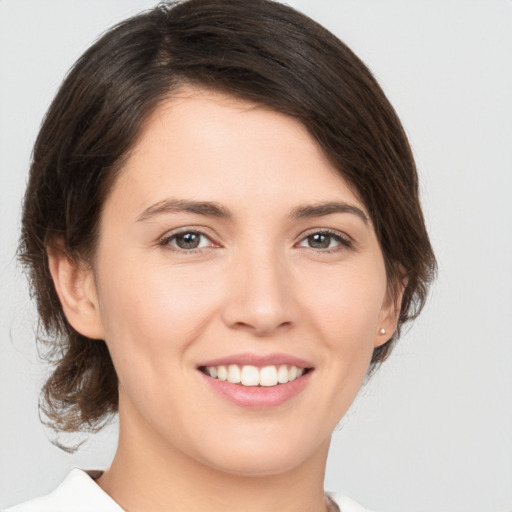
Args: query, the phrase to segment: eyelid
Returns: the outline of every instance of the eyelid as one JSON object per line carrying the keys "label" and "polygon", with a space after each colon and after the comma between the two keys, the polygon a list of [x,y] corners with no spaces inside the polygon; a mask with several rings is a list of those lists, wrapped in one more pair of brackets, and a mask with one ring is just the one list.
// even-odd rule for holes
{"label": "eyelid", "polygon": [[329,228],[311,228],[301,234],[299,239],[296,245],[300,246],[300,242],[301,243],[310,236],[317,234],[324,234],[329,235],[338,239],[340,245],[333,248],[318,249],[305,247],[306,249],[310,249],[316,252],[324,252],[322,253],[334,252],[342,250],[350,249],[354,247],[355,243],[354,239],[344,232],[335,229]]}
{"label": "eyelid", "polygon": [[[216,238],[207,232],[210,230],[202,226],[185,226],[168,231],[157,240],[157,245],[177,252],[191,254],[217,247],[223,246],[214,239]],[[332,236],[339,241],[339,245],[333,248],[320,249],[303,247],[320,253],[324,253],[340,251],[354,248],[355,243],[354,239],[345,232],[330,228],[311,228],[301,234],[294,245],[301,247],[300,243],[310,236],[317,234],[323,234]],[[194,249],[181,249],[170,244],[170,241],[181,234],[195,233],[208,239],[210,243],[207,247],[201,247]]]}
{"label": "eyelid", "polygon": [[[157,240],[158,245],[169,250],[185,254],[191,254],[203,251],[213,247],[221,247],[221,245],[215,241],[214,237],[206,232],[207,231],[204,227],[192,226],[185,226],[168,231]],[[201,247],[193,249],[184,249],[171,245],[171,240],[180,235],[179,234],[194,233],[204,237],[209,240],[210,244],[206,247]]]}

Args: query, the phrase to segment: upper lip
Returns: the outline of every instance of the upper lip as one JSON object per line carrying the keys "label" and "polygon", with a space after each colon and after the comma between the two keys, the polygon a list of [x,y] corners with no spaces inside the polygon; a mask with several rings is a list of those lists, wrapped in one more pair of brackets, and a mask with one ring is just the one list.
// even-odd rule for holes
{"label": "upper lip", "polygon": [[248,353],[243,353],[239,354],[234,354],[206,361],[198,365],[199,368],[204,367],[209,367],[234,364],[242,366],[246,365],[250,365],[258,367],[287,365],[290,366],[295,366],[301,368],[311,368],[314,366],[310,361],[287,354],[279,353],[264,355],[260,355]]}

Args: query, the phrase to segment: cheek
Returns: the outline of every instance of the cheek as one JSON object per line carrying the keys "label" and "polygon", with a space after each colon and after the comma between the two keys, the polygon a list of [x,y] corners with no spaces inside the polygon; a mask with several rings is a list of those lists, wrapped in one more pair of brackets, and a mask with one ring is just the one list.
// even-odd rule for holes
{"label": "cheek", "polygon": [[329,340],[344,342],[349,344],[360,345],[363,339],[373,343],[380,315],[386,292],[386,279],[383,265],[378,259],[365,265],[354,266],[350,265],[341,266],[327,273],[313,275],[302,289],[302,295],[307,303],[312,317],[317,323],[319,329],[326,333]]}
{"label": "cheek", "polygon": [[356,268],[347,265],[339,268],[337,272],[331,272],[329,276],[316,276],[314,288],[307,286],[311,290],[308,296],[309,317],[316,332],[320,333],[321,347],[326,363],[322,370],[323,375],[331,384],[324,387],[325,393],[322,398],[325,407],[332,411],[334,425],[347,410],[357,393],[368,370],[375,344],[382,306],[386,295],[386,278],[383,264],[377,259]]}
{"label": "cheek", "polygon": [[106,341],[114,357],[119,359],[130,358],[131,360],[154,359],[155,363],[166,355],[175,355],[185,349],[196,337],[216,309],[218,300],[218,291],[206,284],[207,278],[199,272],[192,273],[177,269],[159,267],[158,271],[153,271],[151,265],[134,265],[142,270],[132,272],[133,265],[102,265],[109,270],[99,277],[99,297],[102,320],[106,335]]}

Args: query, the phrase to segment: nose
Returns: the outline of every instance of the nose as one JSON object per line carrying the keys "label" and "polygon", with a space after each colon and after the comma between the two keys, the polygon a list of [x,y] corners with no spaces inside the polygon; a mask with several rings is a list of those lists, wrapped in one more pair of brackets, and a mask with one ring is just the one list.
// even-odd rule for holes
{"label": "nose", "polygon": [[239,256],[230,269],[229,287],[223,309],[223,320],[230,328],[245,331],[257,337],[266,337],[291,328],[297,321],[298,313],[293,290],[293,279],[291,269],[284,256],[280,256],[270,249],[248,253]]}

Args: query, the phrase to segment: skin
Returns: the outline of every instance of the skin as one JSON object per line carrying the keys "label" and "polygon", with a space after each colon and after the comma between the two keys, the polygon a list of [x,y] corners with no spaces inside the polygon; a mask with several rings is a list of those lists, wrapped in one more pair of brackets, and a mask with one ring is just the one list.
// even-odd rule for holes
{"label": "skin", "polygon": [[[76,266],[57,250],[51,252],[51,270],[69,322],[83,335],[107,341],[119,378],[120,441],[113,464],[97,482],[126,510],[215,510],[324,511],[323,478],[331,433],[353,401],[367,371],[374,348],[388,340],[396,326],[397,312],[390,294],[382,254],[365,207],[331,165],[301,124],[282,114],[214,92],[188,88],[160,105],[149,121],[108,198],[101,219],[97,253],[91,266]],[[307,360],[313,368],[306,386],[300,393],[279,406],[259,409],[238,406],[213,391],[197,368],[202,362],[239,353],[259,355],[288,354]],[[168,200],[212,202],[230,212],[229,218],[161,206]],[[292,215],[297,209],[332,202],[347,204],[349,210],[298,218]],[[180,249],[176,231],[202,232],[198,249]],[[326,249],[313,244],[312,234],[330,232]]]}

